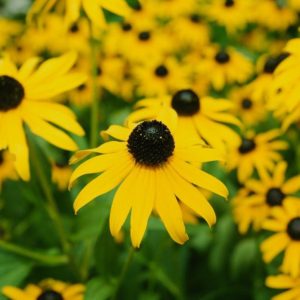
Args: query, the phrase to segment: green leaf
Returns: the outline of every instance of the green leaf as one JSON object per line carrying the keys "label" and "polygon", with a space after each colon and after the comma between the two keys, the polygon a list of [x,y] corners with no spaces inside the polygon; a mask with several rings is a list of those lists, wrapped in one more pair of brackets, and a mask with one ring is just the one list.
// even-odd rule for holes
{"label": "green leaf", "polygon": [[236,278],[242,274],[248,271],[249,271],[250,268],[254,266],[258,252],[257,246],[255,240],[251,238],[250,238],[243,240],[238,243],[233,252],[231,259],[231,272],[233,277]]}
{"label": "green leaf", "polygon": [[104,280],[100,277],[97,277],[89,281],[86,287],[86,292],[84,298],[84,300],[104,300],[109,299],[112,294],[113,288],[112,290],[112,285]]}
{"label": "green leaf", "polygon": [[[30,262],[17,256],[1,251],[0,252],[0,289],[1,291],[4,286],[10,285],[17,286],[21,284],[31,271],[33,266],[34,265]],[[0,299],[6,299],[2,296],[0,296]]]}

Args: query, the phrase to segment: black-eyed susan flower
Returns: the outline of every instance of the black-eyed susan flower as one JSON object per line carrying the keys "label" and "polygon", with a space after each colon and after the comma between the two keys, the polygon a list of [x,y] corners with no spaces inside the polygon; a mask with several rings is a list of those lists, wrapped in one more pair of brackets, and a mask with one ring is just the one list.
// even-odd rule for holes
{"label": "black-eyed susan flower", "polygon": [[11,300],[64,300],[83,300],[84,296],[85,287],[81,284],[70,284],[55,280],[51,279],[43,280],[39,285],[29,284],[23,289],[11,286],[6,286],[2,288],[2,293]]}
{"label": "black-eyed susan flower", "polygon": [[8,179],[16,180],[17,179],[17,175],[14,166],[14,159],[13,155],[12,155],[6,151],[2,150],[0,150],[0,189],[1,191],[1,187],[4,181]]}
{"label": "black-eyed susan flower", "polygon": [[248,79],[252,73],[253,69],[251,62],[245,56],[234,49],[233,48],[221,49],[218,47],[213,46],[204,49],[202,54],[192,62],[197,70],[202,76],[206,76],[210,81],[212,86],[217,90],[223,89],[226,84],[231,84],[235,82],[242,83]]}
{"label": "black-eyed susan flower", "polygon": [[250,84],[251,87],[253,91],[252,97],[257,100],[260,101],[264,101],[264,102],[268,99],[268,95],[270,87],[271,83],[272,85],[274,73],[279,64],[286,59],[289,55],[289,53],[285,52],[283,52],[278,55],[274,55],[260,59],[257,67],[259,74]]}
{"label": "black-eyed susan flower", "polygon": [[91,153],[101,154],[81,164],[74,172],[71,177],[70,184],[82,175],[94,173],[102,173],[84,187],[77,197],[74,203],[74,208],[76,212],[95,198],[111,190],[120,184],[113,199],[110,215],[110,229],[113,236],[117,236],[130,212],[131,212],[131,239],[134,247],[139,247],[147,226],[148,219],[153,211],[158,214],[173,240],[182,245],[188,238],[186,233],[181,209],[179,203],[183,203],[193,210],[197,215],[205,219],[209,225],[214,224],[216,219],[214,211],[197,186],[213,192],[223,197],[227,197],[227,189],[218,179],[199,169],[192,162],[199,163],[221,159],[221,155],[215,150],[203,147],[199,142],[191,142],[177,138],[176,131],[177,119],[174,111],[167,109],[160,113],[157,120],[145,121],[132,128],[112,126],[102,134],[114,137],[117,141],[108,141],[97,148],[78,152],[71,161],[76,161]]}
{"label": "black-eyed susan flower", "polygon": [[79,18],[81,14],[82,9],[95,26],[100,27],[106,27],[106,22],[104,13],[102,9],[105,9],[118,15],[125,16],[129,13],[130,9],[125,0],[112,0],[108,1],[104,0],[77,0],[69,1],[65,0],[61,1],[54,0],[35,0],[27,18],[31,19],[35,15],[41,12],[49,12],[55,5],[64,6],[64,11],[65,19],[68,25],[75,23]]}
{"label": "black-eyed susan flower", "polygon": [[23,27],[21,23],[16,21],[4,18],[0,18],[0,50],[3,50],[12,39],[13,38],[19,34],[22,31]]}
{"label": "black-eyed susan flower", "polygon": [[132,74],[137,82],[137,93],[144,97],[155,97],[165,95],[173,92],[188,85],[188,70],[182,66],[175,58],[170,57],[166,59],[161,59],[151,60],[133,67]]}
{"label": "black-eyed susan flower", "polygon": [[251,12],[253,12],[254,1],[230,0],[213,0],[208,2],[204,9],[205,13],[209,19],[216,22],[221,25],[225,26],[228,31],[232,33],[239,29],[243,29],[248,22],[252,19],[251,16],[252,16]]}
{"label": "black-eyed susan flower", "polygon": [[283,31],[284,30],[297,21],[297,16],[296,11],[292,10],[287,4],[282,1],[265,0],[263,1],[257,1],[254,9],[252,13],[256,22],[260,24],[265,26],[270,29],[273,30]]}
{"label": "black-eyed susan flower", "polygon": [[300,299],[300,277],[294,278],[288,275],[284,274],[279,274],[281,275],[269,276],[267,277],[266,282],[266,286],[270,288],[277,289],[286,290],[281,293],[271,298],[273,299],[270,300],[296,300]]}
{"label": "black-eyed susan flower", "polygon": [[271,175],[267,173],[263,173],[259,180],[254,179],[250,179],[245,182],[245,187],[233,201],[234,215],[239,227],[240,233],[246,233],[250,225],[253,224],[254,230],[260,230],[263,222],[267,219],[273,207],[282,205],[284,201],[297,200],[300,202],[300,198],[297,198],[295,194],[300,188],[300,175],[287,180],[285,178],[285,173],[287,166],[286,162],[282,161],[277,164]]}
{"label": "black-eyed susan flower", "polygon": [[277,152],[281,150],[287,149],[288,146],[286,142],[281,140],[277,140],[281,133],[280,130],[275,129],[267,132],[262,133],[254,135],[245,136],[237,147],[230,149],[227,162],[227,167],[230,169],[237,169],[238,180],[243,183],[252,175],[255,169],[257,170],[260,176],[262,176],[268,171],[272,172],[275,166],[275,162],[282,160],[281,154]]}
{"label": "black-eyed susan flower", "polygon": [[284,256],[282,264],[280,268],[284,273],[289,274],[294,278],[298,277],[300,274],[300,204],[299,200],[295,201],[291,200],[283,203],[282,207],[274,207],[270,213],[270,217],[263,223],[262,228],[274,233],[270,237],[263,241],[260,248],[263,254],[263,258],[266,263],[270,263],[274,258],[282,252],[284,252]]}
{"label": "black-eyed susan flower", "polygon": [[28,180],[30,176],[29,167],[29,151],[25,135],[24,124],[28,125],[29,129],[35,134],[43,138],[50,143],[58,147],[66,150],[73,151],[77,149],[76,143],[63,131],[55,126],[58,126],[65,130],[78,135],[84,135],[82,127],[76,121],[74,113],[65,106],[55,103],[50,103],[50,99],[83,83],[86,79],[84,75],[79,73],[70,73],[69,71],[75,62],[77,56],[73,53],[69,53],[60,57],[47,60],[38,67],[40,60],[39,58],[32,58],[25,62],[18,70],[8,57],[3,58],[0,62],[0,149],[8,149],[15,157],[15,166],[18,173],[24,180]]}
{"label": "black-eyed susan flower", "polygon": [[230,94],[229,98],[233,100],[234,104],[232,111],[234,112],[234,114],[241,118],[243,124],[247,125],[247,126],[255,124],[262,120],[266,117],[266,112],[264,103],[258,98],[253,97],[253,89],[250,85],[242,87],[233,89]]}
{"label": "black-eyed susan flower", "polygon": [[147,120],[155,118],[159,113],[162,108],[166,106],[175,110],[178,116],[178,135],[185,139],[197,140],[202,139],[206,141],[211,146],[224,152],[228,144],[239,144],[240,140],[238,133],[225,124],[235,125],[239,125],[239,120],[227,111],[233,106],[230,101],[223,99],[216,99],[207,96],[201,97],[191,89],[182,89],[173,94],[173,96],[165,96],[152,99],[147,99],[139,101],[137,104],[138,109],[131,114],[128,119],[128,122],[135,122],[143,120]]}
{"label": "black-eyed susan flower", "polygon": [[278,114],[283,118],[287,117],[287,121],[285,121],[284,127],[288,127],[291,123],[299,120],[300,100],[299,93],[299,89],[298,85],[300,73],[298,69],[300,62],[300,39],[292,39],[283,50],[290,55],[283,61],[280,64],[277,68],[274,75],[274,79],[271,84],[270,88],[269,101],[270,108],[273,110],[278,111]]}

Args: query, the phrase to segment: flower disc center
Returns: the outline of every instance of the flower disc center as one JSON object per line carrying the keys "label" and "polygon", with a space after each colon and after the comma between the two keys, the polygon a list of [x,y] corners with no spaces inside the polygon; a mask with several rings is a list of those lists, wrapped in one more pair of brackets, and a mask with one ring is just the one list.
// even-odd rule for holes
{"label": "flower disc center", "polygon": [[167,68],[165,68],[167,67],[163,65],[159,65],[155,70],[155,75],[159,77],[165,77],[167,76],[169,72]]}
{"label": "flower disc center", "polygon": [[181,116],[191,116],[197,113],[200,109],[200,100],[198,96],[193,90],[189,89],[184,89],[186,90],[181,90],[179,91],[173,96],[171,104],[173,109]]}
{"label": "flower disc center", "polygon": [[285,197],[285,195],[281,190],[280,188],[270,188],[267,193],[266,196],[266,201],[269,206],[280,206]]}
{"label": "flower disc center", "polygon": [[64,300],[62,295],[61,294],[57,292],[52,290],[47,290],[49,291],[45,291],[36,299],[39,300]]}
{"label": "flower disc center", "polygon": [[9,110],[14,109],[18,107],[22,101],[25,95],[25,92],[23,87],[20,82],[15,79],[11,77],[6,75],[2,75],[1,77],[0,75],[0,111],[4,111],[5,112]]}
{"label": "flower disc center", "polygon": [[251,139],[243,138],[242,141],[241,145],[239,146],[238,150],[241,154],[245,154],[250,152],[254,150],[256,146],[255,141]]}
{"label": "flower disc center", "polygon": [[251,108],[253,105],[253,104],[252,100],[248,98],[244,98],[241,103],[243,109],[247,110]]}
{"label": "flower disc center", "polygon": [[175,147],[175,143],[172,135],[168,127],[161,122],[155,120],[151,121],[145,121],[140,124],[136,126],[130,135],[127,143],[128,151],[132,154],[136,161],[138,163],[149,166],[158,166],[166,162],[168,158],[172,155]]}
{"label": "flower disc center", "polygon": [[300,241],[300,217],[297,217],[293,219],[288,223],[287,230],[287,232],[291,239],[295,240]]}
{"label": "flower disc center", "polygon": [[232,7],[234,4],[234,0],[225,0],[225,6],[228,7]]}
{"label": "flower disc center", "polygon": [[224,51],[219,51],[215,56],[215,60],[220,64],[225,64],[229,62],[230,61],[230,57],[228,53]]}

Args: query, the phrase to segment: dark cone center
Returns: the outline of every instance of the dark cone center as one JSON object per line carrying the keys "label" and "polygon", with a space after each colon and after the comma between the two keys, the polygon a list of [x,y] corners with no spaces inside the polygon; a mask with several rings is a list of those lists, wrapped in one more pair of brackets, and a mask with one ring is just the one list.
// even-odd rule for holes
{"label": "dark cone center", "polygon": [[127,143],[128,151],[132,154],[135,159],[137,163],[144,165],[151,166],[158,166],[166,162],[173,153],[175,147],[175,143],[172,135],[168,127],[161,122],[155,120],[151,121],[145,121],[140,124],[136,126],[130,135]]}
{"label": "dark cone center", "polygon": [[225,64],[229,62],[230,61],[230,57],[228,53],[224,51],[219,51],[215,56],[215,60],[220,64]]}
{"label": "dark cone center", "polygon": [[4,152],[3,150],[0,150],[0,164],[1,166],[4,162],[4,154],[3,156]]}
{"label": "dark cone center", "polygon": [[59,293],[55,291],[49,290],[48,291],[44,291],[37,299],[38,300],[64,300],[62,295]]}
{"label": "dark cone center", "polygon": [[18,107],[22,101],[25,95],[25,92],[23,87],[21,83],[15,79],[9,76],[3,75],[1,76],[0,77],[0,111],[4,111],[5,112],[9,110],[14,109]]}
{"label": "dark cone center", "polygon": [[279,55],[275,57],[269,57],[266,62],[264,66],[264,73],[272,74],[281,62],[286,59],[289,55],[289,53],[285,52],[284,52]]}
{"label": "dark cone center", "polygon": [[179,91],[173,96],[171,104],[174,110],[181,116],[191,116],[197,113],[200,109],[200,100],[198,96],[193,90],[189,89],[184,89],[186,90],[181,90]]}
{"label": "dark cone center", "polygon": [[234,6],[234,0],[225,0],[225,5],[226,7],[230,7]]}
{"label": "dark cone center", "polygon": [[201,19],[201,17],[197,14],[192,14],[190,17],[190,19],[192,23],[200,23]]}
{"label": "dark cone center", "polygon": [[238,149],[241,154],[245,154],[250,152],[254,150],[256,146],[255,141],[251,139],[244,138],[243,137],[242,142]]}
{"label": "dark cone center", "polygon": [[248,98],[244,98],[241,103],[241,105],[243,109],[248,110],[252,108],[253,104],[252,100]]}
{"label": "dark cone center", "polygon": [[79,30],[78,24],[77,23],[73,23],[71,27],[69,29],[70,32],[73,33],[77,33]]}
{"label": "dark cone center", "polygon": [[122,26],[122,30],[126,32],[131,31],[132,27],[133,26],[129,23],[123,23]]}
{"label": "dark cone center", "polygon": [[280,188],[272,188],[270,189],[269,189],[266,195],[266,201],[268,205],[273,207],[274,206],[278,206],[282,205],[282,201],[284,200],[285,196],[285,195],[281,190]]}
{"label": "dark cone center", "polygon": [[148,41],[151,37],[151,36],[150,32],[146,31],[142,32],[140,32],[138,36],[139,40],[142,41]]}
{"label": "dark cone center", "polygon": [[293,219],[288,223],[287,230],[287,232],[291,239],[298,241],[300,241],[300,217],[297,217]]}
{"label": "dark cone center", "polygon": [[167,76],[169,72],[167,68],[165,67],[167,66],[162,65],[158,66],[155,70],[155,75],[159,77],[165,77]]}

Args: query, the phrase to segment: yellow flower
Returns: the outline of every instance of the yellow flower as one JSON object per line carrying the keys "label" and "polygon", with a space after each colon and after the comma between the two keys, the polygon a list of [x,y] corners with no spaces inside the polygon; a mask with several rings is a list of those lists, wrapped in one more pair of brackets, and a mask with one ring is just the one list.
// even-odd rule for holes
{"label": "yellow flower", "polygon": [[254,90],[251,84],[243,87],[233,89],[230,93],[229,98],[233,100],[234,104],[232,111],[235,115],[241,118],[243,124],[248,125],[253,125],[264,119],[266,115],[265,105],[261,99],[253,97]]}
{"label": "yellow flower", "polygon": [[188,71],[177,62],[174,58],[170,57],[166,59],[151,60],[142,64],[133,67],[132,72],[133,76],[137,81],[137,89],[138,95],[145,97],[161,96],[168,94],[188,85]]}
{"label": "yellow flower", "polygon": [[137,103],[137,107],[140,108],[131,114],[128,119],[128,123],[144,120],[154,119],[164,106],[174,109],[178,115],[178,135],[187,140],[198,140],[203,139],[211,146],[224,152],[229,144],[239,144],[240,140],[239,135],[232,129],[223,123],[226,123],[232,125],[239,125],[239,120],[232,115],[227,111],[233,106],[230,101],[223,99],[215,99],[207,96],[205,97],[199,97],[192,89],[182,89],[184,90],[179,90],[171,96],[164,96],[159,98],[142,100]]}
{"label": "yellow flower", "polygon": [[107,10],[118,15],[124,16],[128,14],[130,10],[125,0],[70,0],[72,1],[66,0],[59,1],[57,0],[35,0],[31,9],[28,15],[28,19],[31,20],[33,17],[41,12],[48,12],[55,6],[64,6],[65,20],[68,25],[75,23],[79,19],[82,8],[86,14],[95,26],[100,27],[105,27],[106,25],[105,16],[102,8]]}
{"label": "yellow flower", "polygon": [[242,54],[231,48],[224,50],[218,48],[213,46],[208,48],[203,49],[203,52],[194,63],[195,67],[202,76],[206,76],[210,81],[213,87],[217,90],[222,89],[226,84],[230,84],[235,82],[242,83],[247,80],[252,73],[253,69],[251,62],[245,57]]}
{"label": "yellow flower", "polygon": [[287,289],[284,292],[271,298],[273,299],[271,300],[296,300],[300,299],[300,277],[294,278],[288,275],[284,274],[279,274],[281,275],[272,276],[268,276],[266,280],[266,286],[276,289]]}
{"label": "yellow flower", "polygon": [[193,13],[197,8],[199,4],[198,5],[197,0],[187,0],[183,1],[179,0],[164,1],[158,0],[154,0],[154,4],[157,8],[157,9],[156,13],[158,17],[163,18],[176,18],[180,16]]}
{"label": "yellow flower", "polygon": [[300,203],[298,199],[297,201],[285,201],[282,207],[276,207],[271,211],[269,219],[264,222],[262,227],[267,230],[274,232],[272,236],[266,239],[261,245],[261,250],[263,253],[263,258],[266,263],[270,262],[280,253],[284,251],[284,255],[283,262],[280,268],[285,273],[290,274],[294,279],[300,275]]}
{"label": "yellow flower", "polygon": [[270,86],[269,103],[271,109],[277,111],[281,118],[286,118],[286,122],[284,119],[284,127],[287,128],[291,123],[299,120],[300,103],[299,90],[299,84],[300,74],[299,70],[300,60],[300,39],[292,39],[287,45],[284,50],[288,56],[277,68],[274,75],[274,79]]}
{"label": "yellow flower", "polygon": [[2,150],[0,150],[0,191],[2,186],[2,185],[5,180],[10,179],[16,180],[17,179],[17,175],[14,166],[14,158],[11,154],[6,151]]}
{"label": "yellow flower", "polygon": [[22,24],[16,21],[10,20],[11,19],[0,18],[0,50],[2,50],[2,48],[6,47],[11,38],[15,37],[16,36],[21,32],[23,28]]}
{"label": "yellow flower", "polygon": [[6,286],[2,288],[2,293],[11,300],[46,300],[50,299],[57,300],[83,300],[84,296],[85,287],[81,284],[69,284],[51,279],[43,280],[39,285],[31,284],[28,285],[23,289],[11,286]]}
{"label": "yellow flower", "polygon": [[257,78],[250,83],[250,85],[253,91],[253,95],[252,93],[253,98],[259,101],[265,101],[268,99],[270,86],[272,83],[274,76],[274,72],[276,72],[277,68],[281,62],[282,62],[287,59],[289,55],[287,52],[283,52],[278,55],[268,56],[270,57],[263,57],[260,61],[259,59],[258,65],[257,67],[260,74],[259,74]]}
{"label": "yellow flower", "polygon": [[230,149],[228,153],[227,166],[230,169],[237,169],[238,180],[243,183],[252,175],[255,169],[257,170],[260,176],[263,176],[266,171],[272,172],[275,166],[275,162],[281,160],[281,155],[276,151],[287,149],[288,146],[286,142],[282,141],[274,140],[279,137],[281,133],[280,130],[275,129],[264,133],[261,133],[251,137],[244,137],[239,145]]}
{"label": "yellow flower", "polygon": [[177,117],[174,111],[167,109],[162,111],[157,120],[145,121],[132,128],[117,126],[111,126],[107,131],[103,132],[104,136],[110,136],[118,140],[106,142],[97,148],[78,152],[72,160],[73,163],[91,153],[101,154],[81,164],[74,172],[71,177],[70,184],[82,175],[94,173],[102,173],[84,187],[77,197],[74,203],[74,208],[76,212],[95,198],[111,190],[120,184],[114,196],[110,214],[110,229],[113,236],[117,236],[131,210],[131,239],[134,247],[139,247],[147,226],[148,219],[153,211],[158,214],[173,240],[182,245],[188,238],[186,233],[181,209],[179,203],[183,203],[193,210],[197,215],[205,219],[210,226],[215,223],[216,217],[213,209],[198,187],[209,190],[223,197],[227,197],[228,192],[224,184],[214,177],[196,167],[192,162],[200,163],[209,161],[220,160],[220,155],[216,150],[202,147],[198,142],[189,142],[177,139],[176,130]]}
{"label": "yellow flower", "polygon": [[257,1],[253,11],[251,12],[254,16],[254,20],[260,24],[263,25],[272,30],[284,30],[297,21],[297,13],[290,8],[284,5],[279,3],[281,1],[266,0],[262,1]]}
{"label": "yellow flower", "polygon": [[40,58],[32,58],[26,61],[18,70],[8,57],[3,58],[0,63],[0,149],[8,148],[9,152],[15,155],[15,167],[22,179],[29,180],[30,176],[29,167],[29,151],[23,126],[25,123],[33,133],[43,138],[50,143],[58,147],[66,150],[73,151],[77,149],[75,142],[64,132],[55,126],[58,126],[68,131],[78,135],[84,135],[82,127],[76,121],[74,113],[65,106],[56,103],[52,103],[48,100],[79,85],[85,81],[85,76],[78,73],[68,73],[76,59],[75,53],[69,53],[58,58],[49,59],[36,68],[40,62]]}
{"label": "yellow flower", "polygon": [[254,1],[242,0],[212,0],[204,7],[204,11],[208,18],[216,22],[221,25],[225,26],[228,31],[232,33],[239,29],[243,29],[247,23],[251,20],[251,18],[253,11],[253,7],[255,3]]}
{"label": "yellow flower", "polygon": [[285,172],[288,165],[283,161],[277,164],[271,176],[267,173],[261,173],[264,175],[258,180],[250,179],[245,182],[245,188],[241,190],[237,197],[233,200],[234,214],[236,220],[239,225],[239,229],[241,233],[246,233],[251,223],[253,223],[253,227],[257,231],[261,229],[262,224],[270,214],[273,207],[282,205],[286,201],[295,200],[300,202],[300,198],[295,197],[295,193],[300,189],[300,175],[285,181]]}
{"label": "yellow flower", "polygon": [[61,191],[67,190],[69,181],[72,173],[72,169],[70,168],[68,164],[57,163],[57,162],[52,165],[52,182],[54,182],[58,187]]}

